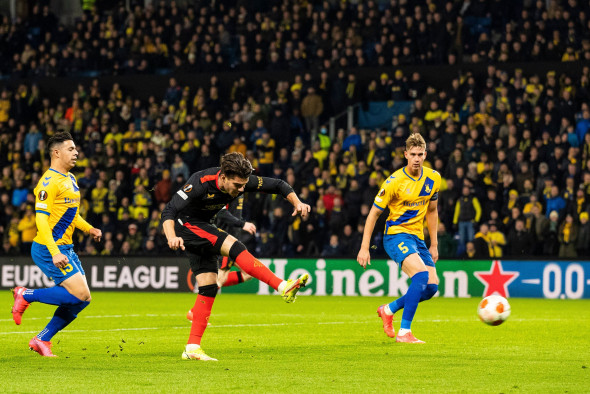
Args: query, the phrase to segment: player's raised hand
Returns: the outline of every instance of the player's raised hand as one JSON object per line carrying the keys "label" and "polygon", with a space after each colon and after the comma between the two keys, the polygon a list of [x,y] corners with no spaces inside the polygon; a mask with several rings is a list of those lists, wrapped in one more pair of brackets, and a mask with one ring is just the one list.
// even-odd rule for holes
{"label": "player's raised hand", "polygon": [[370,253],[368,249],[365,249],[361,248],[357,256],[357,260],[360,265],[365,269],[367,265],[371,265],[370,260]]}
{"label": "player's raised hand", "polygon": [[243,227],[243,230],[253,235],[256,233],[256,227],[253,223],[247,222],[246,221]]}
{"label": "player's raised hand", "polygon": [[292,216],[296,216],[298,214],[305,218],[310,212],[311,208],[309,205],[301,202],[298,202],[294,207],[294,212],[293,210]]}
{"label": "player's raised hand", "polygon": [[94,241],[99,242],[100,242],[102,235],[102,231],[99,229],[93,228],[89,230],[89,234],[92,236],[93,236]]}
{"label": "player's raised hand", "polygon": [[180,237],[174,237],[170,239],[168,239],[168,243],[169,247],[173,250],[176,250],[180,248],[181,250],[185,250],[184,242],[182,238]]}
{"label": "player's raised hand", "polygon": [[65,268],[69,261],[67,257],[63,254],[62,253],[58,253],[52,257],[54,265],[58,268]]}

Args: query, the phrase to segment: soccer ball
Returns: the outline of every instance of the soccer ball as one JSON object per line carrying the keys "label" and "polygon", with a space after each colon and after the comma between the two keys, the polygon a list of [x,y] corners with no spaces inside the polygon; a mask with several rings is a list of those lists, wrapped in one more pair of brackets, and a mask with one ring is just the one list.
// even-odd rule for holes
{"label": "soccer ball", "polygon": [[511,309],[509,303],[504,297],[497,295],[493,295],[486,297],[479,303],[478,310],[478,315],[481,321],[489,325],[496,326],[502,324],[510,315]]}

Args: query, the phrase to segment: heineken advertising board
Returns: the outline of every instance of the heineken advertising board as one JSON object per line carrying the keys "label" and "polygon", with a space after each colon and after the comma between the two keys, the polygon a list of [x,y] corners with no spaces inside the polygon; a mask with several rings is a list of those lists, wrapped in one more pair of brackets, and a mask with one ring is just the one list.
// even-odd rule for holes
{"label": "heineken advertising board", "polygon": [[[524,297],[562,299],[590,298],[590,261],[497,261],[447,260],[436,263],[440,282],[439,297],[479,297],[496,294],[508,297]],[[410,282],[392,260],[375,260],[364,270],[353,259],[261,259],[278,277],[293,278],[305,273],[310,274],[310,282],[299,294],[326,296],[378,296],[397,297],[406,293]],[[185,258],[117,258],[81,257],[90,288],[94,290],[125,291],[195,291],[194,279]],[[53,285],[27,257],[0,258],[0,289],[8,289],[17,286],[36,288]],[[256,279],[242,284],[221,289],[225,293],[256,293],[262,295],[272,294],[273,290]]]}

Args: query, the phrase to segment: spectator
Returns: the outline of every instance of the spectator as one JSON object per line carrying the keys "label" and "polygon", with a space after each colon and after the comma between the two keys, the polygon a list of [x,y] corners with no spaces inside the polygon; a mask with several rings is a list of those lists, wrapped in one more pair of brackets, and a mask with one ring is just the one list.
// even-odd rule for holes
{"label": "spectator", "polygon": [[324,109],[322,99],[315,91],[315,88],[310,86],[307,90],[307,94],[303,100],[301,104],[301,114],[304,118],[307,131],[311,134],[311,140],[314,141],[318,133],[319,127],[319,118],[323,112]]}
{"label": "spectator", "polygon": [[15,182],[15,187],[13,191],[12,198],[11,202],[14,207],[19,207],[27,201],[27,196],[29,192],[27,188],[24,186],[24,182],[22,180],[18,179]]}
{"label": "spectator", "polygon": [[440,222],[438,225],[438,239],[439,259],[451,259],[456,257],[457,247],[457,242],[452,235],[447,232],[444,223]]}
{"label": "spectator", "polygon": [[156,184],[155,189],[155,199],[157,203],[166,203],[170,200],[172,196],[172,192],[171,188],[172,184],[170,176],[170,171],[166,169],[162,173],[162,179]]}
{"label": "spectator", "polygon": [[273,168],[274,160],[274,152],[276,145],[275,140],[271,138],[269,132],[264,132],[261,138],[256,141],[256,151],[258,155],[259,171],[262,176],[271,176]]}
{"label": "spectator", "polygon": [[576,258],[577,256],[576,246],[579,233],[579,230],[577,225],[574,221],[572,214],[567,214],[564,222],[560,226],[558,231],[559,251],[558,256],[561,258]]}
{"label": "spectator", "polygon": [[504,248],[506,245],[506,239],[504,233],[499,230],[496,221],[492,220],[489,224],[490,230],[489,234],[490,246],[490,258],[502,258],[504,254],[503,253]]}
{"label": "spectator", "polygon": [[467,260],[475,259],[479,259],[478,255],[477,257],[477,252],[475,247],[474,242],[471,241],[466,243],[465,249],[463,253],[459,256],[462,259],[469,259]]}
{"label": "spectator", "polygon": [[546,199],[546,214],[549,218],[550,213],[556,211],[560,216],[564,210],[566,206],[566,201],[560,195],[559,186],[553,185],[550,190],[550,197]]}
{"label": "spectator", "polygon": [[183,179],[186,180],[189,178],[189,169],[187,165],[186,165],[179,154],[176,154],[174,158],[174,162],[172,165],[171,170],[172,178],[176,178],[181,175]]}
{"label": "spectator", "polygon": [[481,215],[481,207],[477,198],[477,197],[472,196],[471,192],[468,186],[464,186],[462,189],[462,196],[456,201],[453,223],[454,225],[458,225],[459,233],[459,248],[461,249],[465,247],[466,242],[472,241],[475,235],[474,227],[474,223],[479,222]]}
{"label": "spectator", "polygon": [[332,234],[329,239],[329,243],[325,245],[322,251],[322,256],[324,257],[331,258],[338,257],[342,256],[343,251],[340,244],[338,235]]}
{"label": "spectator", "polygon": [[29,153],[34,154],[38,152],[39,143],[43,138],[42,134],[35,123],[31,123],[30,130],[26,135],[24,145],[24,153]]}
{"label": "spectator", "polygon": [[515,222],[514,228],[509,231],[508,237],[509,241],[507,247],[508,252],[507,254],[512,257],[518,257],[528,255],[533,246],[533,239],[531,235],[525,227],[524,221],[521,219],[517,219]]}
{"label": "spectator", "polygon": [[490,252],[492,249],[491,242],[489,236],[489,229],[488,224],[484,223],[480,225],[480,230],[476,233],[473,241],[471,241],[474,247],[475,251],[475,258],[482,259],[486,259],[490,258]]}
{"label": "spectator", "polygon": [[37,232],[35,217],[32,206],[27,206],[23,217],[18,223],[18,230],[20,233],[20,237],[21,243],[20,242],[21,251],[20,249],[21,254],[26,255],[30,254],[32,244]]}
{"label": "spectator", "polygon": [[138,227],[136,223],[131,223],[128,227],[128,233],[125,239],[121,248],[123,254],[134,254],[140,251],[142,244],[142,234],[138,231]]}

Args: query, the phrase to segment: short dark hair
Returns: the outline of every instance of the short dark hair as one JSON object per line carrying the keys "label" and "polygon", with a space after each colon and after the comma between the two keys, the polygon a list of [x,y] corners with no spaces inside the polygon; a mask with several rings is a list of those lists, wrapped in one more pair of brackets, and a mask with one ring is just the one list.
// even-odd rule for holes
{"label": "short dark hair", "polygon": [[57,145],[59,145],[64,142],[69,140],[73,141],[73,138],[69,132],[59,132],[54,134],[54,135],[50,137],[47,143],[47,148],[50,155],[53,148]]}
{"label": "short dark hair", "polygon": [[228,178],[232,178],[236,176],[240,178],[246,179],[253,173],[253,169],[252,165],[249,160],[244,157],[242,153],[236,152],[231,152],[233,153],[228,153],[222,156],[221,163],[221,174],[225,174]]}

